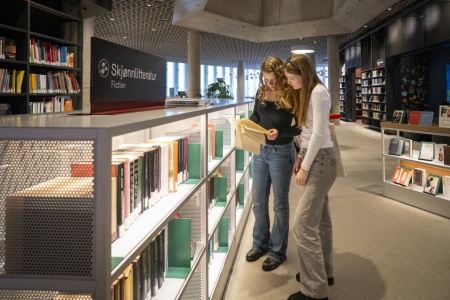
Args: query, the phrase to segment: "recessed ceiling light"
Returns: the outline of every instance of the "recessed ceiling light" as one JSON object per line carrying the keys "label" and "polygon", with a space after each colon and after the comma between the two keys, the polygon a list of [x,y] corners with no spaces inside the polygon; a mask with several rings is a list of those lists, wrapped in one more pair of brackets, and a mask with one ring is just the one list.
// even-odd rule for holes
{"label": "recessed ceiling light", "polygon": [[392,9],[392,7],[390,7],[386,10],[391,11]]}
{"label": "recessed ceiling light", "polygon": [[369,26],[365,25],[364,24],[364,28],[367,28]]}
{"label": "recessed ceiling light", "polygon": [[111,21],[116,20],[114,18],[110,18]]}

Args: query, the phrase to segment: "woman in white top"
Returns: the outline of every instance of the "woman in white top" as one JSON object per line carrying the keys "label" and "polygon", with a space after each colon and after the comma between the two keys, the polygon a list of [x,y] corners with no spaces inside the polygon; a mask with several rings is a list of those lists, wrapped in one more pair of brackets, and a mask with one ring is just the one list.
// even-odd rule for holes
{"label": "woman in white top", "polygon": [[329,127],[329,115],[331,108],[331,102],[329,93],[316,74],[315,67],[306,55],[298,55],[294,54],[284,63],[284,68],[294,101],[293,110],[301,127],[301,150],[294,167],[296,175],[296,183],[304,189],[295,213],[293,230],[299,261],[299,273],[297,277],[302,287],[301,291],[291,295],[288,299],[328,299],[328,286],[334,283],[332,259],[332,224],[328,198],[328,193],[336,178],[336,163],[337,157],[333,147]]}

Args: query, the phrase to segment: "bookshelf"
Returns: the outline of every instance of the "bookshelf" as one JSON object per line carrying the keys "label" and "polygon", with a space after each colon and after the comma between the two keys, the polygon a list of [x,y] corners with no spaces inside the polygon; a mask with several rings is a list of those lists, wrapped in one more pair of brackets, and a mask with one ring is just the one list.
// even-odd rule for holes
{"label": "bookshelf", "polygon": [[0,89],[0,103],[9,104],[13,114],[41,113],[46,112],[59,112],[64,109],[64,103],[66,111],[71,107],[75,110],[81,109],[82,101],[81,83],[82,69],[82,42],[83,38],[82,21],[83,8],[81,0],[67,0],[57,1],[45,0],[23,1],[6,0],[1,2],[3,8],[0,13],[0,36],[5,40],[13,41],[16,49],[15,59],[0,56],[0,69],[3,69],[3,75],[7,78]]}
{"label": "bookshelf", "polygon": [[[130,265],[140,261],[136,258],[145,257],[164,243],[164,237],[182,231],[170,229],[175,215],[179,212],[182,222],[189,219],[191,239],[197,243],[183,276],[165,276],[154,299],[221,299],[251,207],[250,193],[252,184],[250,169],[251,156],[246,152],[234,148],[234,131],[228,121],[229,116],[248,115],[254,101],[228,101],[209,106],[174,108],[109,116],[91,115],[76,116],[65,114],[7,116],[0,119],[0,146],[3,154],[0,161],[0,175],[2,179],[0,194],[2,203],[7,203],[8,209],[0,211],[0,235],[3,245],[0,249],[0,261],[5,265],[0,271],[0,299],[92,299],[97,300],[110,299],[116,289],[130,273]],[[123,235],[111,242],[111,222],[114,210],[112,201],[113,191],[111,164],[112,152],[125,144],[138,144],[161,137],[174,130],[194,126],[200,128],[199,178],[191,178],[179,184],[176,192],[170,192],[135,218]],[[207,123],[215,123],[216,132],[222,132],[223,145],[215,157],[209,157],[210,133]],[[221,185],[220,200],[211,207],[209,197],[211,192],[209,183],[219,170],[226,179]],[[93,176],[74,180],[72,164],[86,160],[91,160]],[[44,237],[47,242],[22,240],[25,233],[29,236]],[[35,253],[26,261],[18,253]],[[70,253],[74,247],[83,248],[82,253]],[[49,217],[41,219],[35,217],[38,211]],[[55,193],[54,184],[64,186]],[[66,268],[69,263],[77,264],[77,268]],[[72,179],[59,182],[68,176]],[[58,228],[64,228],[63,236]],[[64,218],[73,214],[78,217]],[[35,206],[24,206],[32,202]],[[67,197],[75,200],[66,202]]]}
{"label": "bookshelf", "polygon": [[345,76],[340,76],[340,102],[341,120],[349,122],[356,122],[356,119],[361,117],[362,112],[361,93],[361,83],[360,78],[361,74],[360,69],[348,69]]}
{"label": "bookshelf", "polygon": [[340,76],[339,79],[339,98],[340,110],[341,120],[347,121],[346,114],[346,81],[345,76]]}
{"label": "bookshelf", "polygon": [[375,69],[363,71],[362,70],[361,77],[362,111],[362,123],[374,127],[380,127],[380,122],[386,121],[386,108],[385,85],[385,70],[383,66]]}
{"label": "bookshelf", "polygon": [[[415,186],[411,183],[407,186],[403,186],[392,182],[391,178],[394,173],[395,166],[405,167],[411,169],[418,168],[425,169],[427,174],[431,173],[441,176],[450,176],[450,166],[433,161],[419,160],[420,145],[420,141],[413,141],[413,157],[406,154],[399,156],[387,154],[391,137],[393,131],[398,139],[405,133],[411,133],[429,136],[437,138],[446,138],[450,137],[450,129],[434,126],[422,126],[416,125],[400,124],[389,122],[381,122],[382,154],[382,177],[384,188],[383,195],[394,200],[449,218],[450,218],[450,197],[443,195],[442,187],[442,183],[436,195],[433,195],[423,192],[424,188]],[[389,136],[385,135],[388,131]]]}
{"label": "bookshelf", "polygon": [[361,119],[362,117],[362,102],[361,83],[361,69],[357,68],[355,72],[355,85],[354,83],[355,89],[355,93],[354,97],[355,103],[355,119]]}

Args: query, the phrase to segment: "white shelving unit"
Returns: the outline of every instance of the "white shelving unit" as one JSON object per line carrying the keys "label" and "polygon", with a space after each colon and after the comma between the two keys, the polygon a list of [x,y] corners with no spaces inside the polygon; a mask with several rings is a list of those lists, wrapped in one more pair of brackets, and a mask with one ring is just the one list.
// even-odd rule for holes
{"label": "white shelving unit", "polygon": [[[427,169],[427,173],[437,174],[450,175],[450,166],[436,163],[432,161],[419,160],[419,147],[414,148],[413,158],[405,155],[400,156],[388,155],[389,139],[385,139],[386,131],[392,131],[396,132],[396,136],[400,137],[402,132],[412,133],[436,136],[450,137],[450,128],[445,128],[434,126],[421,126],[404,124],[400,124],[389,122],[381,122],[382,154],[382,162],[383,160],[382,172],[384,187],[384,196],[428,211],[445,217],[450,218],[450,199],[441,193],[434,195],[429,194],[396,184],[390,180],[395,169],[386,169],[387,160],[395,160],[398,166],[415,167]],[[418,147],[420,142],[414,142]]]}
{"label": "white shelving unit", "polygon": [[[22,190],[60,176],[70,176],[71,164],[82,159],[91,158],[94,162],[94,175],[92,179],[92,197],[84,199],[92,209],[88,213],[89,223],[73,225],[89,229],[91,234],[85,238],[90,246],[86,251],[85,263],[80,262],[79,271],[68,272],[62,264],[52,266],[53,272],[34,269],[12,274],[8,253],[9,242],[8,210],[2,209],[0,213],[0,299],[92,299],[96,300],[111,299],[111,285],[133,261],[166,226],[176,212],[192,220],[192,237],[197,243],[195,254],[191,262],[191,270],[186,279],[166,278],[155,299],[221,299],[227,280],[250,209],[251,179],[249,173],[250,156],[244,152],[244,170],[236,171],[236,152],[234,146],[234,131],[227,121],[220,126],[229,126],[224,135],[224,150],[221,158],[208,161],[208,122],[242,114],[247,115],[254,101],[227,101],[219,104],[202,107],[173,108],[116,115],[71,115],[65,114],[8,116],[0,118],[0,198],[2,207],[11,195]],[[173,192],[158,201],[154,206],[140,214],[121,237],[111,243],[111,152],[122,144],[140,143],[189,126],[199,122],[201,134],[201,177],[196,184],[182,184]],[[227,168],[229,185],[226,204],[209,209],[208,182],[215,171],[222,167]],[[214,253],[214,259],[210,258],[210,242],[223,217],[229,218],[229,240],[227,253]],[[80,239],[76,229],[65,234],[64,241],[51,255],[62,255]],[[236,204],[237,192],[240,185],[244,185],[244,206]],[[122,257],[121,261],[111,270],[111,257]],[[52,258],[44,255],[42,262],[52,264]],[[43,223],[50,223],[54,220],[42,219]],[[37,253],[41,250],[38,245],[33,249]],[[46,232],[52,236],[60,232]],[[76,190],[65,192],[77,194]],[[13,261],[19,265],[23,262]]]}

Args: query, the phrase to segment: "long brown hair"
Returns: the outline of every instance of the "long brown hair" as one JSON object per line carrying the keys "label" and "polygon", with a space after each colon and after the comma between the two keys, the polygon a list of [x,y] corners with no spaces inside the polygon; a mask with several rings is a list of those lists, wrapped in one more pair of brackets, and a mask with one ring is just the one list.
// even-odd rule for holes
{"label": "long brown hair", "polygon": [[275,56],[271,55],[265,59],[261,65],[259,77],[259,84],[257,97],[263,105],[265,101],[266,94],[269,88],[264,82],[263,73],[273,73],[275,76],[275,88],[276,86],[275,95],[275,103],[278,108],[288,109],[292,109],[292,101],[289,93],[287,92],[288,88],[287,82],[284,74],[284,70],[283,66],[284,62],[279,58]]}
{"label": "long brown hair", "polygon": [[315,67],[311,61],[306,55],[302,54],[292,54],[289,58],[284,64],[284,71],[289,74],[300,75],[302,79],[302,87],[297,90],[293,89],[289,84],[288,92],[292,95],[293,99],[293,105],[292,110],[294,114],[298,116],[299,122],[299,126],[306,125],[306,117],[312,91],[318,83],[323,85],[316,72]]}

